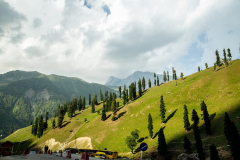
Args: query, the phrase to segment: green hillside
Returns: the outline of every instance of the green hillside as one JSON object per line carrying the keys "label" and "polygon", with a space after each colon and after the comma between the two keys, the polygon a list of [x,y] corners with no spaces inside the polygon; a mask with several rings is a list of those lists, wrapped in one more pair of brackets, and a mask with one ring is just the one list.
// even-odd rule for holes
{"label": "green hillside", "polygon": [[[223,131],[223,124],[224,112],[228,112],[230,117],[235,123],[238,129],[240,129],[239,117],[240,117],[240,65],[240,60],[234,60],[230,66],[226,68],[222,67],[217,72],[213,71],[213,67],[209,68],[186,77],[184,80],[178,79],[176,87],[176,81],[171,81],[156,87],[152,87],[145,92],[143,96],[134,101],[122,107],[122,101],[118,99],[121,109],[116,113],[121,116],[115,121],[111,121],[111,117],[105,121],[101,121],[101,116],[97,113],[91,114],[91,109],[89,108],[80,113],[76,116],[70,119],[65,116],[65,124],[67,125],[60,129],[51,130],[50,128],[44,132],[44,136],[38,139],[30,134],[31,130],[31,126],[21,129],[4,139],[16,142],[24,141],[22,149],[28,146],[42,147],[45,143],[44,142],[52,138],[59,143],[51,146],[54,149],[58,150],[63,143],[74,142],[75,137],[90,137],[93,149],[105,149],[118,151],[121,155],[132,156],[130,150],[125,143],[125,138],[131,134],[129,133],[137,128],[140,132],[140,136],[138,148],[141,142],[146,142],[149,146],[148,150],[144,153],[144,157],[149,157],[151,152],[157,152],[157,136],[153,139],[149,138],[149,134],[147,129],[148,119],[148,115],[150,112],[153,118],[154,135],[158,132],[161,126],[165,126],[164,132],[169,151],[173,157],[178,155],[184,152],[183,147],[183,138],[185,133],[194,145],[194,138],[192,130],[190,132],[186,132],[183,127],[183,105],[186,104],[189,112],[189,119],[191,119],[192,110],[195,109],[200,117],[202,113],[200,109],[200,103],[204,100],[208,108],[208,112],[211,119],[212,128],[213,135],[207,136],[204,131],[204,121],[200,118],[199,124],[205,153],[209,156],[209,145],[213,143],[217,146],[220,156],[224,159],[229,158],[230,152]],[[166,117],[170,118],[166,124],[161,124],[160,113],[160,96],[163,95],[166,108]],[[65,145],[65,147],[79,147],[75,142],[70,145]],[[102,104],[96,106],[96,110],[102,110]],[[87,123],[83,122],[86,117],[90,121]],[[133,156],[137,157],[141,154],[139,152]],[[80,147],[84,148],[87,146],[81,145]],[[108,112],[108,115],[113,113]]]}

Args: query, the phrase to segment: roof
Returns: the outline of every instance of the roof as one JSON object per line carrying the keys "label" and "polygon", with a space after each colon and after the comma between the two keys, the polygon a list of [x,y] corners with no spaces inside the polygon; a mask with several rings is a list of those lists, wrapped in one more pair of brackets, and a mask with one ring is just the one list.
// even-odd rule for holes
{"label": "roof", "polygon": [[7,142],[0,143],[2,145],[8,143],[12,144],[13,145],[15,144],[9,141],[5,141]]}

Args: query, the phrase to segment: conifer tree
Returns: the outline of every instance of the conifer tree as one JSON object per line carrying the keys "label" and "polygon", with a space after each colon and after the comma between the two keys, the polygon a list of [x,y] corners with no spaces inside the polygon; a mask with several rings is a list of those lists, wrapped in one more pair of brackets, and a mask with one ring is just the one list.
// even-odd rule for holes
{"label": "conifer tree", "polygon": [[163,75],[163,81],[166,82],[167,80],[166,72],[164,70]]}
{"label": "conifer tree", "polygon": [[185,130],[189,130],[187,131],[191,130],[190,125],[190,124],[188,116],[188,112],[187,107],[188,106],[184,105],[184,118],[183,116],[184,122],[184,126]]}
{"label": "conifer tree", "polygon": [[55,129],[56,125],[55,127],[56,123],[55,125],[55,119],[54,117],[52,124],[52,129]]}
{"label": "conifer tree", "polygon": [[229,61],[230,63],[231,61],[232,56],[230,50],[228,47],[227,51],[228,51],[227,57],[228,55]]}
{"label": "conifer tree", "polygon": [[220,160],[219,157],[218,152],[215,145],[213,144],[212,144],[209,146],[210,150],[210,160]]}
{"label": "conifer tree", "polygon": [[226,53],[225,49],[223,49],[223,58],[224,56],[223,61],[225,65],[225,67],[229,65],[228,64],[227,60]]}
{"label": "conifer tree", "polygon": [[121,99],[121,86],[119,86],[119,95]]}
{"label": "conifer tree", "polygon": [[200,72],[200,66],[198,66],[198,72]]}
{"label": "conifer tree", "polygon": [[152,139],[153,136],[153,122],[151,114],[149,112],[148,119],[148,126],[149,134]]}
{"label": "conifer tree", "polygon": [[163,97],[164,96],[161,96],[160,105],[160,114],[162,123],[165,123],[165,113],[166,111],[164,102]]}
{"label": "conifer tree", "polygon": [[129,86],[129,100],[132,100],[133,96],[133,91],[132,82]]}
{"label": "conifer tree", "polygon": [[183,145],[186,153],[191,154],[192,152],[191,143],[187,137],[186,136],[185,134],[184,141],[184,145]]}
{"label": "conifer tree", "polygon": [[68,117],[71,118],[72,118],[73,114],[73,109],[72,104],[69,104],[68,109]]}
{"label": "conifer tree", "polygon": [[174,81],[175,79],[175,72],[174,67],[172,67],[173,79]]}
{"label": "conifer tree", "polygon": [[84,110],[86,105],[85,101],[86,103],[85,97],[85,95],[82,101],[82,109]]}
{"label": "conifer tree", "polygon": [[34,130],[33,135],[36,136],[37,135],[38,127],[38,117],[35,118]]}
{"label": "conifer tree", "polygon": [[169,72],[167,70],[167,81],[169,81]]}
{"label": "conifer tree", "polygon": [[101,89],[100,90],[100,100],[103,101],[103,95]]}
{"label": "conifer tree", "polygon": [[129,99],[128,94],[128,90],[127,88],[125,93],[126,95],[126,100],[128,103]]}
{"label": "conifer tree", "polygon": [[205,124],[205,132],[207,135],[211,135],[212,134],[211,129],[211,125],[208,112],[207,109],[204,109],[203,113],[203,117]]}
{"label": "conifer tree", "polygon": [[78,110],[81,111],[83,107],[82,106],[82,99],[80,95],[78,102]]}
{"label": "conifer tree", "polygon": [[124,107],[126,103],[126,97],[125,90],[123,90],[123,103]]}
{"label": "conifer tree", "polygon": [[199,118],[196,111],[194,110],[196,109],[193,109],[192,114],[192,119],[191,119],[194,123],[194,125],[198,125],[199,123]]}
{"label": "conifer tree", "polygon": [[145,86],[146,88],[145,82],[145,78],[143,76],[142,81],[142,86],[144,92],[145,90]]}
{"label": "conifer tree", "polygon": [[233,121],[232,120],[230,129],[231,143],[230,141],[231,154],[234,159],[235,160],[239,160],[240,158],[240,140],[238,130]]}
{"label": "conifer tree", "polygon": [[89,94],[89,105],[91,105],[91,94]]}
{"label": "conifer tree", "polygon": [[202,101],[201,106],[201,111],[205,111],[203,110],[207,109],[207,107],[204,101]]}
{"label": "conifer tree", "polygon": [[151,88],[151,82],[150,77],[148,83],[149,88]]}
{"label": "conifer tree", "polygon": [[206,62],[205,65],[206,69],[208,69],[208,64]]}
{"label": "conifer tree", "polygon": [[44,129],[47,129],[48,127],[48,122],[47,124],[48,118],[48,112],[46,112],[46,116],[44,125]]}
{"label": "conifer tree", "polygon": [[93,97],[92,104],[92,108],[91,113],[95,113],[95,99]]}
{"label": "conifer tree", "polygon": [[62,105],[60,108],[60,113],[59,111],[60,114],[58,116],[58,127],[61,128],[63,120],[64,120],[64,111]]}
{"label": "conifer tree", "polygon": [[218,50],[215,51],[216,59],[216,65],[219,66],[220,66],[220,58]]}
{"label": "conifer tree", "polygon": [[157,75],[157,86],[159,86],[159,77]]}
{"label": "conifer tree", "polygon": [[163,129],[165,128],[160,128],[158,138],[158,152],[161,157],[166,157],[167,155],[167,147],[164,134]]}
{"label": "conifer tree", "polygon": [[40,117],[38,129],[37,136],[39,139],[43,134],[43,128],[44,130],[43,121],[43,116],[41,115]]}
{"label": "conifer tree", "polygon": [[216,63],[214,63],[214,71],[216,71]]}
{"label": "conifer tree", "polygon": [[139,78],[138,84],[139,96],[143,95],[142,94],[142,90],[141,79]]}
{"label": "conifer tree", "polygon": [[181,72],[180,76],[182,79],[183,81],[184,74],[183,76],[183,72]]}
{"label": "conifer tree", "polygon": [[106,120],[106,112],[104,108],[102,111],[102,115],[101,120],[104,121]]}
{"label": "conifer tree", "polygon": [[226,138],[228,142],[229,145],[231,141],[231,121],[227,112],[225,112],[224,123],[224,133]]}
{"label": "conifer tree", "polygon": [[156,86],[156,73],[154,73],[154,86]]}
{"label": "conifer tree", "polygon": [[33,135],[34,133],[34,124],[32,124],[31,134]]}
{"label": "conifer tree", "polygon": [[203,151],[202,142],[200,135],[198,126],[199,120],[199,118],[196,111],[195,110],[194,108],[192,114],[192,119],[194,122],[193,127],[194,135],[196,143],[197,153],[199,154],[199,158],[200,160],[204,160],[205,159],[205,155]]}

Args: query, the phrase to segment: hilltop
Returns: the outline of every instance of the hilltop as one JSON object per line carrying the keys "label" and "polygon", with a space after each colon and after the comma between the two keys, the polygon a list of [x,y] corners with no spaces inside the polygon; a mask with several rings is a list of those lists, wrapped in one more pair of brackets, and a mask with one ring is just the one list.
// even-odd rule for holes
{"label": "hilltop", "polygon": [[[132,157],[131,150],[126,146],[125,141],[126,137],[130,135],[131,131],[138,129],[140,132],[140,137],[136,150],[142,142],[148,143],[149,149],[144,153],[144,157],[149,157],[151,153],[157,151],[157,136],[151,139],[147,130],[148,118],[149,112],[153,118],[154,136],[158,132],[161,126],[165,126],[164,132],[169,151],[174,158],[184,152],[183,147],[183,139],[186,134],[194,146],[194,138],[192,130],[188,132],[185,131],[183,126],[183,105],[187,105],[189,113],[189,119],[191,119],[192,110],[195,109],[200,117],[202,113],[200,109],[200,103],[204,100],[208,108],[208,112],[210,116],[212,126],[211,128],[213,133],[211,136],[207,136],[204,131],[204,121],[200,118],[200,125],[201,136],[203,143],[204,152],[209,156],[209,145],[214,143],[216,145],[220,155],[224,159],[230,158],[230,154],[226,139],[223,132],[223,123],[224,113],[228,112],[230,117],[235,123],[238,129],[240,129],[239,119],[240,115],[240,100],[239,96],[240,92],[240,60],[236,60],[227,68],[221,67],[216,73],[212,67],[185,77],[184,80],[178,78],[176,87],[176,81],[171,81],[161,85],[153,87],[145,91],[141,97],[134,101],[130,102],[124,106],[121,99],[117,99],[120,103],[120,108],[117,114],[119,117],[116,121],[112,121],[109,117],[105,122],[101,121],[101,116],[97,112],[92,115],[90,107],[79,113],[74,117],[70,119],[65,114],[64,124],[64,128],[50,129],[51,121],[49,121],[49,127],[44,133],[43,137],[39,139],[31,135],[31,126],[19,130],[3,140],[9,140],[15,142],[21,142],[21,149],[31,147],[42,148],[46,143],[54,150],[69,147],[105,149],[118,151],[122,155]],[[167,111],[165,116],[170,118],[166,124],[162,124],[159,116],[160,112],[160,96],[163,95]],[[102,104],[96,106],[96,110],[102,110]],[[134,157],[138,157],[140,153],[138,148]],[[85,124],[84,119],[87,118],[89,122]],[[113,114],[108,112],[107,115]]]}
{"label": "hilltop", "polygon": [[29,121],[28,124],[37,116],[39,116],[48,112],[50,117],[53,117],[57,108],[59,104],[63,104],[67,101],[74,99],[72,98],[86,97],[86,102],[88,105],[88,98],[90,93],[93,96],[96,92],[100,100],[100,89],[104,93],[105,91],[112,92],[117,92],[107,86],[95,83],[89,83],[81,79],[73,77],[69,77],[54,75],[46,75],[35,71],[31,72],[17,70],[9,72],[0,75],[0,114],[1,116],[0,121],[1,123],[0,130],[4,137],[10,134],[11,130],[15,130],[26,126],[27,121]]}

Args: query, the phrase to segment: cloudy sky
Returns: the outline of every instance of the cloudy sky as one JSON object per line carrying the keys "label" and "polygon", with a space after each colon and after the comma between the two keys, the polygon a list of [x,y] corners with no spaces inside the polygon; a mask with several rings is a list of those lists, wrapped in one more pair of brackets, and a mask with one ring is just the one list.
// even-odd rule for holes
{"label": "cloudy sky", "polygon": [[221,57],[223,48],[230,48],[234,59],[239,58],[240,28],[240,0],[150,0],[49,0],[0,0],[0,73],[2,74],[12,70],[37,71],[46,74],[56,74],[66,76],[77,77],[90,82],[95,82],[104,84],[111,75],[120,78],[125,78],[135,71],[149,71],[161,74],[165,70],[171,71],[172,66],[177,70],[178,77],[182,71],[186,76],[197,71],[197,67],[200,66],[204,69],[204,64],[208,63],[211,67],[215,61],[215,50],[218,49]]}

